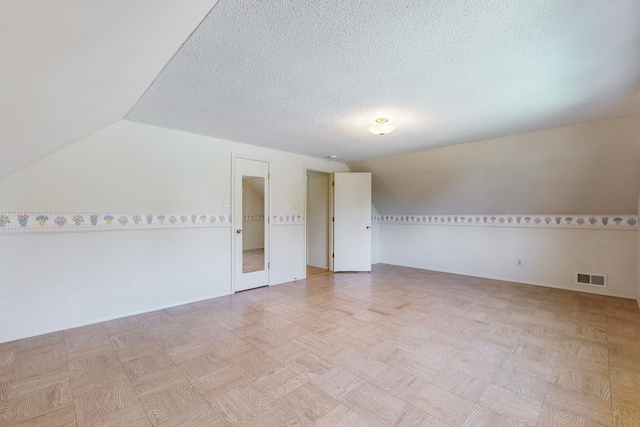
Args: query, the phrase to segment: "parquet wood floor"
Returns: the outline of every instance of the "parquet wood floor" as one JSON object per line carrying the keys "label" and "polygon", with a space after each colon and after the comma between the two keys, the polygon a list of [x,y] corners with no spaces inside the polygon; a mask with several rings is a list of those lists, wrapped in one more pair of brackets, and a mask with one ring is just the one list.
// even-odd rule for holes
{"label": "parquet wood floor", "polygon": [[0,427],[27,426],[216,426],[476,426],[640,426],[640,311],[634,301],[540,287],[377,264],[370,274],[327,274],[300,281],[8,343],[0,344]]}
{"label": "parquet wood floor", "polygon": [[319,275],[327,274],[331,273],[331,271],[327,269],[307,265],[306,268],[306,272],[307,278],[310,278]]}

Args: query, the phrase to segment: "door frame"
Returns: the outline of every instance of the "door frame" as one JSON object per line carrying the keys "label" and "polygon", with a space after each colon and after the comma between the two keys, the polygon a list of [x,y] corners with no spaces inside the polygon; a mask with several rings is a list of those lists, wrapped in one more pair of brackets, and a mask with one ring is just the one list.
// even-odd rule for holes
{"label": "door frame", "polygon": [[264,162],[268,164],[268,178],[266,184],[269,196],[266,205],[265,219],[268,232],[265,238],[265,245],[269,248],[265,251],[267,266],[267,286],[271,286],[271,270],[270,266],[271,252],[271,224],[270,220],[271,212],[271,182],[270,178],[271,166],[271,161],[270,159],[231,152],[231,207],[232,225],[230,229],[231,251],[231,294],[236,293],[236,268],[238,260],[236,256],[236,242],[235,231],[237,224],[235,224],[236,213],[235,194],[236,189],[235,183],[236,159],[240,159]]}
{"label": "door frame", "polygon": [[308,214],[307,210],[308,204],[307,171],[325,173],[329,175],[330,182],[329,189],[329,210],[328,214],[329,230],[329,271],[333,271],[334,267],[332,255],[334,251],[333,243],[334,239],[333,230],[333,222],[331,219],[333,215],[334,207],[334,188],[332,184],[334,180],[334,170],[325,169],[318,167],[303,165],[303,174],[304,212],[305,217],[304,228],[304,250],[303,265],[304,277],[306,278],[307,259],[308,221]]}

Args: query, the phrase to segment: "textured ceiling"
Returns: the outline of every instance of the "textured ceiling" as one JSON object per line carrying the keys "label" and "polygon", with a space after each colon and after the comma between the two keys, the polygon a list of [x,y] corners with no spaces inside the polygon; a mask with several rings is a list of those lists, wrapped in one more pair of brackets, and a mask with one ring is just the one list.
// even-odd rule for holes
{"label": "textured ceiling", "polygon": [[[619,116],[640,112],[640,1],[491,1],[441,0],[355,1],[331,0],[307,2],[221,0],[127,116],[128,120],[319,157],[338,153],[339,160],[348,162]],[[370,135],[365,129],[379,116],[388,116],[398,127],[394,133],[384,136]]]}
{"label": "textured ceiling", "polygon": [[2,0],[0,10],[0,177],[7,175],[123,118],[182,44],[215,4],[217,0],[192,0],[188,2],[176,0]]}

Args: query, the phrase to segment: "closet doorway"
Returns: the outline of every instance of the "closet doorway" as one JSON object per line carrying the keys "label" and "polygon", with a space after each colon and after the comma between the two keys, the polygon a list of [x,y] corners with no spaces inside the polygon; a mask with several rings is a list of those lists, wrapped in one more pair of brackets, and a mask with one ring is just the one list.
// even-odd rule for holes
{"label": "closet doorway", "polygon": [[332,238],[333,234],[331,216],[333,210],[332,173],[306,169],[306,186],[306,278],[329,273],[333,270],[331,249],[333,245]]}

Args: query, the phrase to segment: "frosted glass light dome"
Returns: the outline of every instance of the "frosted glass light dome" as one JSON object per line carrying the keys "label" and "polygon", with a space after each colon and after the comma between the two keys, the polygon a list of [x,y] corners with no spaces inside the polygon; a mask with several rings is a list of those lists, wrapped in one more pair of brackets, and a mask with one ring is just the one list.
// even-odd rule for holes
{"label": "frosted glass light dome", "polygon": [[378,135],[385,135],[391,132],[396,129],[396,126],[390,123],[389,122],[388,118],[378,118],[373,125],[367,128],[369,132]]}

